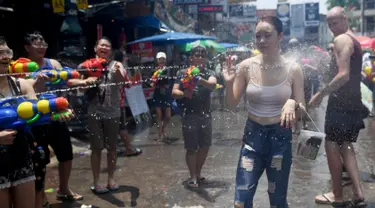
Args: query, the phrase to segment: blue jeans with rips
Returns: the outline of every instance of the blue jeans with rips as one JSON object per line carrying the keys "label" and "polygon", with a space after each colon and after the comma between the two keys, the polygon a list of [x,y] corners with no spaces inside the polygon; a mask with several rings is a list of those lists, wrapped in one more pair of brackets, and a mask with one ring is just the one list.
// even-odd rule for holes
{"label": "blue jeans with rips", "polygon": [[268,179],[268,191],[271,208],[288,208],[287,197],[288,183],[292,160],[292,133],[291,129],[284,128],[280,127],[280,124],[262,125],[249,119],[248,120],[245,127],[243,141],[244,143],[241,149],[240,156],[237,169],[235,195],[235,207],[253,208],[253,200],[259,180],[265,169]]}

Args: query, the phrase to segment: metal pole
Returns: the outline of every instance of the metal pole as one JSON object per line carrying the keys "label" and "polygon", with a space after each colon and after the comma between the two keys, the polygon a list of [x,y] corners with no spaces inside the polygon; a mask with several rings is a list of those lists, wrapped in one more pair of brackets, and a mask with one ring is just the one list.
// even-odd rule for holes
{"label": "metal pole", "polygon": [[360,20],[361,25],[360,29],[361,27],[361,33],[363,37],[365,33],[365,27],[364,29],[365,24],[364,23],[364,14],[365,0],[361,0],[361,4],[360,9],[361,13]]}

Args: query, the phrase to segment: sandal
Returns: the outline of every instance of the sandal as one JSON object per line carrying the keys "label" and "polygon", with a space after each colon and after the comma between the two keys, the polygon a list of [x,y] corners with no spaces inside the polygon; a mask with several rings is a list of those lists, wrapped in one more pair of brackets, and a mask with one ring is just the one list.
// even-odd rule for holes
{"label": "sandal", "polygon": [[51,207],[48,201],[46,199],[43,203],[43,206],[41,207],[46,208],[50,208]]}
{"label": "sandal", "polygon": [[138,148],[132,148],[131,151],[127,152],[129,151],[126,151],[126,157],[130,157],[137,156],[141,154],[142,154],[142,150]]}
{"label": "sandal", "polygon": [[191,180],[187,182],[187,186],[190,188],[199,188],[199,186],[198,182],[194,180]]}
{"label": "sandal", "polygon": [[110,184],[112,185],[108,185],[107,188],[109,191],[115,191],[119,190],[120,186],[119,188],[119,185],[115,184]]}
{"label": "sandal", "polygon": [[198,179],[198,183],[203,183],[207,180],[206,179],[205,177],[201,177]]}
{"label": "sandal", "polygon": [[366,208],[367,206],[367,205],[364,201],[364,199],[359,199],[355,200],[351,200],[349,203],[349,207],[358,208]]}
{"label": "sandal", "polygon": [[96,194],[104,194],[109,192],[109,191],[106,187],[102,186],[96,186],[98,187],[91,186],[90,188],[93,193]]}
{"label": "sandal", "polygon": [[331,205],[332,207],[337,208],[349,208],[350,206],[349,207],[347,202],[332,202]]}
{"label": "sandal", "polygon": [[[335,202],[333,201],[329,198],[327,193],[324,194],[320,195],[319,195],[315,197],[315,203],[320,204],[325,204],[329,205]],[[319,199],[320,198],[322,199]]]}
{"label": "sandal", "polygon": [[83,196],[80,195],[76,193],[74,193],[71,195],[69,195],[57,193],[56,195],[56,199],[62,201],[76,201],[83,200]]}

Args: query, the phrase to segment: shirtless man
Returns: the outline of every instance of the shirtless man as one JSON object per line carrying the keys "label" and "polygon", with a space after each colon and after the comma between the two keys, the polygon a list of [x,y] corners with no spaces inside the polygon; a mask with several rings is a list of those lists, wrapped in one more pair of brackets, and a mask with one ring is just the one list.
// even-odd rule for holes
{"label": "shirtless man", "polygon": [[355,152],[352,143],[356,142],[360,129],[364,128],[360,87],[362,66],[362,52],[360,44],[355,38],[349,27],[348,19],[342,7],[334,7],[327,13],[327,20],[330,28],[335,37],[334,42],[334,53],[330,68],[330,80],[329,84],[314,95],[310,101],[310,107],[317,107],[325,96],[330,95],[328,102],[325,123],[325,131],[326,135],[325,146],[329,168],[332,180],[332,192],[321,195],[316,197],[316,202],[321,203],[330,204],[334,207],[348,207],[348,203],[344,202],[342,184],[342,165],[344,165],[352,180],[354,196],[351,202],[352,207],[366,207],[364,200],[364,195],[361,187],[358,167]]}

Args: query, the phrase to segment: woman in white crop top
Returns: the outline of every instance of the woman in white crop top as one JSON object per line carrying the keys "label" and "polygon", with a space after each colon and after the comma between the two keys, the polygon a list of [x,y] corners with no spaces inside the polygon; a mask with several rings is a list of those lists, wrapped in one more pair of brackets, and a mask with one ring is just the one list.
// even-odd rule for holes
{"label": "woman in white crop top", "polygon": [[226,82],[226,93],[228,106],[237,106],[245,90],[248,106],[248,120],[246,124],[237,172],[236,180],[235,203],[235,207],[244,207],[249,208],[253,207],[253,199],[259,179],[265,169],[266,170],[268,179],[270,185],[268,190],[270,198],[271,207],[288,208],[287,197],[288,181],[292,160],[292,151],[291,147],[292,133],[291,128],[296,120],[296,115],[300,115],[298,111],[304,106],[303,75],[299,65],[283,59],[280,54],[280,42],[282,38],[282,23],[277,17],[262,17],[258,22],[256,28],[256,43],[261,54],[243,61],[239,66],[237,73],[228,66],[224,67],[224,78]]}

